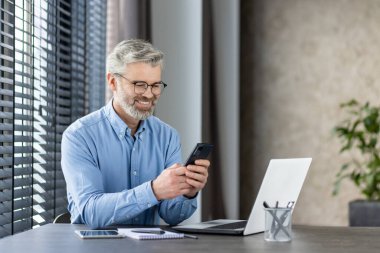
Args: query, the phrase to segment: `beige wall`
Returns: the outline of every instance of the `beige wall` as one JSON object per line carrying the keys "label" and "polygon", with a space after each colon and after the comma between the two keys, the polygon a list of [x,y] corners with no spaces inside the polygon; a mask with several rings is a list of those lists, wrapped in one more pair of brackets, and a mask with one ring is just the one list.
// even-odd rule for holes
{"label": "beige wall", "polygon": [[[254,4],[245,3],[248,8],[242,11],[247,22],[244,26],[246,34],[242,49],[248,50],[242,54],[242,64],[247,63],[242,78],[249,93],[244,95],[246,99],[250,98],[243,113],[242,124],[251,128],[245,131],[252,144],[250,148],[243,149],[241,162],[255,172],[246,172],[241,175],[256,175],[250,181],[242,179],[244,193],[242,202],[252,204],[252,196],[257,190],[257,183],[261,178],[270,158],[301,157],[313,156],[313,162],[294,214],[294,222],[298,224],[329,225],[347,225],[347,202],[360,196],[349,180],[342,185],[341,193],[336,197],[331,196],[334,177],[345,158],[338,153],[339,143],[332,133],[332,128],[344,117],[339,110],[339,104],[352,98],[380,105],[380,1],[365,0],[256,0]],[[250,40],[252,44],[246,42]]]}

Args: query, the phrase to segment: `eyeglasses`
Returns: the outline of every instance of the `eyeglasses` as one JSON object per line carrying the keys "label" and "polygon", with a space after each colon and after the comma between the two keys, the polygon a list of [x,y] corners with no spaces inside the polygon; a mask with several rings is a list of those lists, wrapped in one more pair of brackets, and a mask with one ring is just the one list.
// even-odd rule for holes
{"label": "eyeglasses", "polygon": [[129,79],[118,73],[116,73],[114,74],[123,78],[133,85],[134,85],[134,91],[136,94],[141,95],[145,93],[149,86],[151,87],[151,92],[155,95],[160,95],[164,89],[168,85],[161,81],[153,83],[154,84],[149,84],[143,81],[130,81]]}

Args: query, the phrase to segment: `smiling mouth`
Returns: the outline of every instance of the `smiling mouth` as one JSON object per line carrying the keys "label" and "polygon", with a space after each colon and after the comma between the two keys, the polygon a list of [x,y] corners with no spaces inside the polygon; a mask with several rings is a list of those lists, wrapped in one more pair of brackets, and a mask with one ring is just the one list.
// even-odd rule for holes
{"label": "smiling mouth", "polygon": [[137,102],[144,105],[149,105],[152,103],[149,101],[141,101],[137,100],[136,102]]}
{"label": "smiling mouth", "polygon": [[154,106],[153,102],[151,101],[146,101],[136,100],[135,103],[139,109],[143,109],[148,110],[153,106]]}

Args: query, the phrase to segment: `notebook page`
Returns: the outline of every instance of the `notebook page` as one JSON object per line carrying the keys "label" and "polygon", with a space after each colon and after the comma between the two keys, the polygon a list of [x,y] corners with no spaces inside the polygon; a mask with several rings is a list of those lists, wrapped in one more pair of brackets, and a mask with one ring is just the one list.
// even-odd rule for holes
{"label": "notebook page", "polygon": [[166,230],[164,234],[142,233],[135,232],[141,230],[159,231],[162,229],[158,228],[120,228],[118,229],[119,233],[123,234],[128,237],[135,239],[144,240],[150,240],[171,239],[179,239],[184,238],[184,234],[182,233],[176,233],[168,231],[167,232]]}

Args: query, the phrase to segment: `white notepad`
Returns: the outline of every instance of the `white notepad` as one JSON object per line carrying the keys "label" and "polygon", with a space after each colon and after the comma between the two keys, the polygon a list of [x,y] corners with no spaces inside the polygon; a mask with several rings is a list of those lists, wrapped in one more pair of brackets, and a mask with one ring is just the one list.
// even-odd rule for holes
{"label": "white notepad", "polygon": [[184,234],[182,233],[176,233],[167,231],[166,230],[164,234],[142,233],[134,232],[133,231],[145,230],[154,231],[159,231],[162,229],[158,228],[119,228],[118,230],[120,234],[124,234],[126,236],[134,239],[145,240],[150,240],[171,239],[179,239],[184,238]]}

